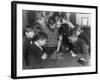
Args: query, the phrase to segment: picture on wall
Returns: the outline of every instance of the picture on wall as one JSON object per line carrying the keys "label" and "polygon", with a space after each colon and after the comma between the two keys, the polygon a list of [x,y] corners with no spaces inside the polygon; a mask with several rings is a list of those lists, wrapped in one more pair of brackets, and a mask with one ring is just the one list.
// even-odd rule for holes
{"label": "picture on wall", "polygon": [[12,18],[11,16],[12,22],[12,52],[11,56],[12,58],[11,63],[12,61],[11,68],[11,77],[15,79],[20,78],[33,78],[38,77],[59,76],[75,75],[84,74],[96,74],[97,72],[97,6],[78,5],[60,4],[49,3],[29,2],[14,1],[10,4],[12,4],[11,8],[12,12]]}

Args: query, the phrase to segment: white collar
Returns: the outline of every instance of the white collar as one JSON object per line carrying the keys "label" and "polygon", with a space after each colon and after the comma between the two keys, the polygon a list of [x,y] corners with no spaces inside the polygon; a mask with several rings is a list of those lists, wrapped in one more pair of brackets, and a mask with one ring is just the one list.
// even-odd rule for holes
{"label": "white collar", "polygon": [[33,42],[42,50],[43,50],[42,47],[37,44],[37,42]]}

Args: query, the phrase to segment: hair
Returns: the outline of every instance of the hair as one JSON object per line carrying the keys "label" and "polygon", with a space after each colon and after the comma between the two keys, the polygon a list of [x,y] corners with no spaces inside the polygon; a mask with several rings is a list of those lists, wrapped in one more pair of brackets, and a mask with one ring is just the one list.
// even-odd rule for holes
{"label": "hair", "polygon": [[61,15],[62,18],[66,18],[67,16],[66,17],[66,12],[62,12]]}
{"label": "hair", "polygon": [[40,32],[41,30],[41,29],[40,25],[35,25],[34,28],[35,33],[36,32]]}
{"label": "hair", "polygon": [[51,17],[49,17],[48,21],[48,25],[56,23],[55,19],[52,15]]}
{"label": "hair", "polygon": [[24,27],[23,30],[23,36],[27,35],[24,33],[29,32],[33,32],[34,31],[33,28],[29,27]]}
{"label": "hair", "polygon": [[29,28],[33,29],[34,28],[34,24],[29,24],[25,26],[25,28]]}
{"label": "hair", "polygon": [[55,17],[60,17],[60,16],[59,12],[54,12],[53,15]]}
{"label": "hair", "polygon": [[81,26],[77,25],[76,27],[75,25],[74,32],[75,35],[77,31],[81,30],[83,33],[83,28],[82,30]]}
{"label": "hair", "polygon": [[64,34],[64,33],[68,32],[69,29],[69,25],[67,24],[62,24],[60,29],[60,33]]}
{"label": "hair", "polygon": [[25,32],[28,32],[35,31],[31,28],[27,28],[26,27]]}
{"label": "hair", "polygon": [[76,25],[74,30],[76,31],[82,28],[80,27],[82,26],[77,25]]}
{"label": "hair", "polygon": [[35,41],[48,39],[47,35],[45,33],[41,32],[39,32],[35,37]]}

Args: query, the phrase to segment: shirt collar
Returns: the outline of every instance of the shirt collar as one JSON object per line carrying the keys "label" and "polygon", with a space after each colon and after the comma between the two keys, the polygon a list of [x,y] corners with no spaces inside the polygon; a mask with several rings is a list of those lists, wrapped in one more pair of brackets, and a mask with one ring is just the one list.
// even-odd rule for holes
{"label": "shirt collar", "polygon": [[39,46],[35,41],[34,43],[42,50],[43,50],[41,46]]}

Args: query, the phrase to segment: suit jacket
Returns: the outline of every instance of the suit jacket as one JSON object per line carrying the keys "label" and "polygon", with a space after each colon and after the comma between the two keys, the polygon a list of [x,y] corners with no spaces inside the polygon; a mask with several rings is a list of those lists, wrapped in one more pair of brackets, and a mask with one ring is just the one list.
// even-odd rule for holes
{"label": "suit jacket", "polygon": [[38,65],[40,65],[42,61],[41,56],[42,56],[44,52],[34,43],[32,43],[31,45],[30,40],[27,39],[25,42],[23,48],[24,46],[23,51],[23,56],[25,57],[23,57],[25,61],[25,64],[28,66],[30,66],[34,68],[38,67]]}
{"label": "suit jacket", "polygon": [[75,41],[73,45],[74,45],[74,47],[73,51],[77,54],[77,53],[81,53],[85,52],[84,49],[85,51],[84,45],[86,45],[86,43],[83,39],[79,38],[78,37],[77,41]]}
{"label": "suit jacket", "polygon": [[90,40],[88,35],[84,32],[83,32],[78,36],[85,41],[87,45],[90,45]]}

